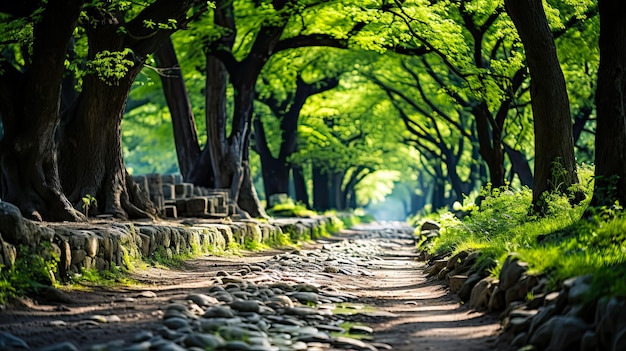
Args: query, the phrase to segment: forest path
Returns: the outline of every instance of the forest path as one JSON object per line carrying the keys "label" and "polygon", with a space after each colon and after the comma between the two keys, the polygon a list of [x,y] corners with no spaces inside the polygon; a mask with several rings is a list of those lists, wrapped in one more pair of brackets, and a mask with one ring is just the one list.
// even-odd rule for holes
{"label": "forest path", "polygon": [[[449,294],[441,284],[423,274],[424,263],[416,262],[410,227],[397,223],[361,225],[329,238],[305,245],[300,249],[245,252],[240,256],[225,257],[207,256],[187,261],[179,268],[164,268],[150,267],[136,271],[131,277],[141,283],[126,287],[85,287],[68,291],[71,303],[25,301],[0,313],[0,332],[7,332],[22,339],[31,349],[38,350],[54,344],[69,342],[81,350],[91,350],[97,344],[103,350],[193,350],[194,342],[191,337],[201,333],[220,334],[225,338],[217,341],[221,349],[280,350],[334,350],[338,349],[371,350],[499,350],[496,340],[499,324],[495,317],[470,310]],[[219,329],[211,330],[205,321],[216,307],[208,303],[200,308],[187,302],[192,294],[219,298],[219,313],[233,314],[221,319]],[[248,345],[237,344],[230,336],[241,331],[243,325]],[[186,305],[193,315],[171,316]],[[249,304],[243,307],[227,299],[248,300]],[[288,306],[281,305],[280,296],[288,296]],[[341,329],[348,331],[354,324],[358,326],[349,333],[341,333]],[[2,348],[4,336],[0,336],[0,350],[17,348]]]}

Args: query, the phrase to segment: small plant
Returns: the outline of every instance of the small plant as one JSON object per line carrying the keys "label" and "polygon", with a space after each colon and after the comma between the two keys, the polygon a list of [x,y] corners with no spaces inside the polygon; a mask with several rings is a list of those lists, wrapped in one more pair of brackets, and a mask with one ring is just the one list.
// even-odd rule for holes
{"label": "small plant", "polygon": [[91,194],[86,194],[82,199],[83,204],[82,207],[85,213],[85,216],[88,217],[89,209],[93,207],[98,207],[96,198],[90,195]]}

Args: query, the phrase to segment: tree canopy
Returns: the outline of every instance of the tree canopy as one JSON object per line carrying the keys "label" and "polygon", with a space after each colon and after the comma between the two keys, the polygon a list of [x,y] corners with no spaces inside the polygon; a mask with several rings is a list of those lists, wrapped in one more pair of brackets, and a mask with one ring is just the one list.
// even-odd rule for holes
{"label": "tree canopy", "polygon": [[[535,204],[546,190],[567,188],[577,182],[575,162],[596,162],[596,111],[610,111],[614,102],[596,98],[603,49],[610,45],[598,40],[603,22],[595,1],[530,1],[523,9],[503,0],[415,1],[258,1],[242,0],[206,2],[157,0],[145,2],[36,0],[0,6],[0,101],[2,156],[1,199],[14,202],[31,218],[80,220],[80,199],[90,193],[98,198],[99,212],[120,217],[156,216],[153,207],[141,197],[129,174],[180,172],[188,183],[229,190],[242,215],[265,216],[256,189],[266,201],[274,194],[287,193],[309,207],[346,209],[379,201],[395,187],[407,190],[410,211],[448,206],[485,186],[527,186],[535,189]],[[602,177],[620,177],[616,169],[602,168]],[[552,74],[561,78],[558,88],[549,86]],[[604,146],[603,152],[621,152],[616,145]],[[560,91],[558,110],[553,92]],[[562,112],[558,125],[554,123],[557,110]],[[611,57],[620,53],[605,51]]]}

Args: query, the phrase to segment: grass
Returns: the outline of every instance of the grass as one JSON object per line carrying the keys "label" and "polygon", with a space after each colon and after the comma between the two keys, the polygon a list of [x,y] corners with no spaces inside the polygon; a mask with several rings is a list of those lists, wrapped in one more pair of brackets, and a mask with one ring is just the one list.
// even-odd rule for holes
{"label": "grass", "polygon": [[517,252],[523,261],[529,262],[530,274],[542,274],[549,278],[554,289],[566,278],[594,273],[594,295],[599,296],[606,295],[626,297],[626,282],[622,279],[626,271],[626,217],[619,206],[595,209],[595,215],[585,215],[593,187],[591,179],[592,170],[584,168],[579,171],[582,187],[588,199],[573,207],[565,195],[549,194],[543,199],[545,206],[545,216],[537,216],[530,211],[532,194],[530,189],[492,189],[488,187],[481,192],[482,200],[478,206],[468,199],[456,209],[466,210],[467,215],[461,219],[449,212],[441,213],[438,219],[442,226],[440,235],[429,250],[435,254],[447,253],[452,254],[465,250],[471,251],[480,250],[482,254],[478,264],[496,264],[491,270],[492,275],[497,276],[505,257],[512,252]]}
{"label": "grass", "polygon": [[5,304],[10,298],[36,293],[40,287],[52,285],[56,283],[55,276],[54,276],[59,258],[52,252],[50,243],[43,242],[40,244],[44,251],[38,253],[26,246],[20,246],[16,260],[10,267],[5,265],[0,265],[0,304]]}

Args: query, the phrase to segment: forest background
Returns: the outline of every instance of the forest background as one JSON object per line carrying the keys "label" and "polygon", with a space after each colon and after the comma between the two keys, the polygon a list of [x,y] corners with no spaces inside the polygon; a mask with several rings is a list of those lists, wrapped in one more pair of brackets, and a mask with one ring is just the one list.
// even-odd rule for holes
{"label": "forest background", "polygon": [[[595,1],[526,1],[523,9],[507,1],[277,1],[77,1],[52,1],[2,5],[2,74],[0,78],[2,124],[2,199],[17,204],[25,215],[37,219],[80,219],[81,199],[90,194],[99,200],[95,214],[106,213],[121,217],[155,216],[154,209],[141,196],[128,174],[180,172],[185,180],[206,187],[227,188],[243,212],[256,217],[265,215],[253,183],[265,199],[277,193],[291,193],[296,201],[319,210],[353,208],[377,202],[394,191],[405,194],[403,215],[447,207],[487,185],[496,189],[504,185],[532,187],[535,209],[540,209],[542,193],[551,189],[570,193],[576,202],[576,162],[598,162],[595,142],[614,138],[594,138],[597,132],[600,53],[600,11]],[[611,204],[623,194],[619,172],[600,167],[603,192],[595,202]],[[615,110],[608,93],[603,106]],[[613,134],[621,132],[607,123]]]}

